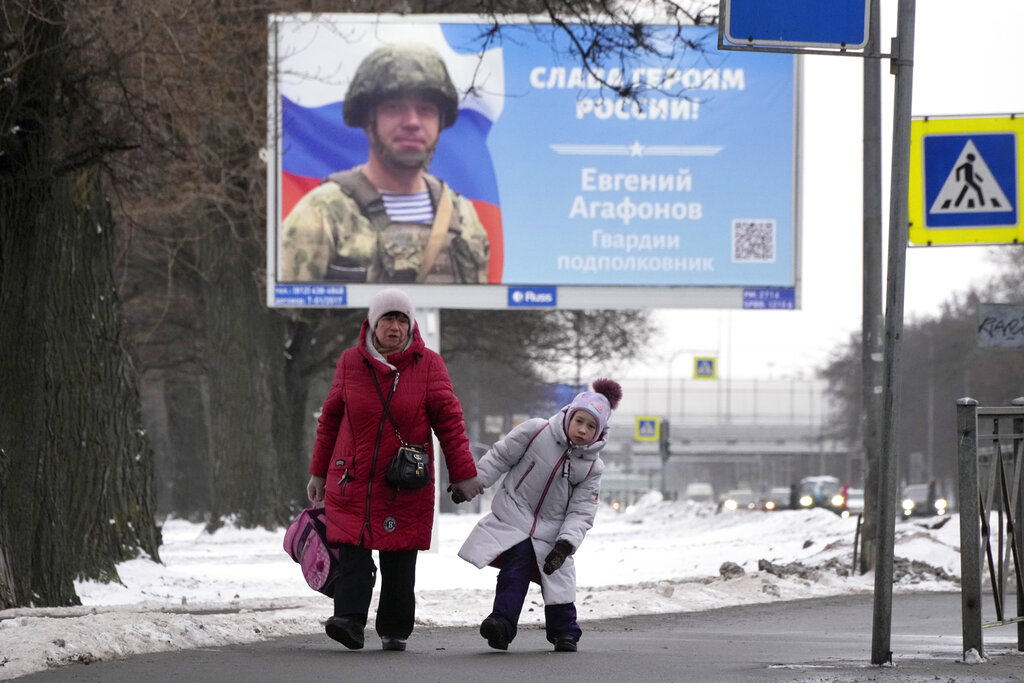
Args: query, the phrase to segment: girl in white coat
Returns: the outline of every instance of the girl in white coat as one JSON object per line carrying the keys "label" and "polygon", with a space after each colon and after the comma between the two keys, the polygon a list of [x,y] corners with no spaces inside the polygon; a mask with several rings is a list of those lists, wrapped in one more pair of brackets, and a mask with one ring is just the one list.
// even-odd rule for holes
{"label": "girl in white coat", "polygon": [[479,631],[492,648],[506,650],[516,634],[518,621],[531,579],[540,584],[545,605],[546,636],[558,652],[575,652],[581,634],[575,606],[575,570],[572,556],[593,524],[597,512],[603,464],[598,454],[607,443],[607,420],[621,398],[621,386],[612,380],[600,379],[593,382],[593,391],[580,392],[571,403],[549,418],[535,418],[520,424],[488,451],[477,465],[479,482],[487,489],[504,477],[493,500],[491,512],[479,521],[459,551],[459,556],[480,568],[491,565],[499,568],[493,611],[482,623]]}

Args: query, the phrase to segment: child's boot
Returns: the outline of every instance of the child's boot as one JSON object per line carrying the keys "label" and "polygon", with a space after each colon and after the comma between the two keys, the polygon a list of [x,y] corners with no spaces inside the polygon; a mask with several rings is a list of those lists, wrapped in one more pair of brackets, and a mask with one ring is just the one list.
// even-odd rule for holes
{"label": "child's boot", "polygon": [[554,644],[554,652],[577,652],[577,642],[569,637],[557,638]]}
{"label": "child's boot", "polygon": [[495,649],[504,650],[508,650],[508,646],[511,640],[510,634],[504,619],[492,612],[482,623],[480,627],[480,633],[487,641],[489,646]]}

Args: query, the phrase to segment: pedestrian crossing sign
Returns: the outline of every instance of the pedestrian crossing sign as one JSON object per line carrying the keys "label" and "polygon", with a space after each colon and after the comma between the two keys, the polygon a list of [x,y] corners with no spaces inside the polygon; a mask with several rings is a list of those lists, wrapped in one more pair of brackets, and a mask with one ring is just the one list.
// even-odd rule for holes
{"label": "pedestrian crossing sign", "polygon": [[660,437],[661,418],[654,416],[637,416],[635,419],[634,440],[639,441],[659,441]]}
{"label": "pedestrian crossing sign", "polygon": [[717,378],[716,357],[694,357],[694,379],[712,380]]}
{"label": "pedestrian crossing sign", "polygon": [[1024,241],[1021,223],[1021,183],[1024,167],[1021,142],[1024,137],[1024,119],[1007,117],[978,117],[974,118],[934,118],[916,119],[911,122],[910,170],[908,211],[909,219],[909,242],[920,245],[943,244],[1000,243]]}

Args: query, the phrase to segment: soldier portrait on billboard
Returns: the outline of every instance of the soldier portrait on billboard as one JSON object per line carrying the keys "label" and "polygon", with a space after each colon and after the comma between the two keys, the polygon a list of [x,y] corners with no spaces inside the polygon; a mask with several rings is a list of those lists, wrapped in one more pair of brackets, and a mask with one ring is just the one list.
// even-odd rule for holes
{"label": "soldier portrait on billboard", "polygon": [[458,115],[458,94],[442,58],[432,47],[412,43],[385,45],[370,53],[359,65],[347,89],[343,107],[344,124],[364,130],[370,144],[367,162],[354,168],[332,173],[318,186],[305,194],[283,220],[281,248],[281,281],[298,282],[486,284],[490,250],[487,233],[472,203],[427,171],[443,130],[451,126]]}

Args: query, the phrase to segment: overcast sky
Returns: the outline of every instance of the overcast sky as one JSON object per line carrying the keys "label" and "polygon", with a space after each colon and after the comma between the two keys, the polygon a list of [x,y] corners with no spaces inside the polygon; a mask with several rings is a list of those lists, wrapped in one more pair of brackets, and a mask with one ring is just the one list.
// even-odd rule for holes
{"label": "overcast sky", "polygon": [[[863,59],[854,57],[808,56],[804,58],[802,249],[802,309],[798,311],[681,310],[657,312],[665,333],[653,343],[654,353],[626,371],[632,377],[692,376],[692,355],[718,352],[719,375],[737,378],[812,376],[815,368],[826,363],[830,352],[860,330],[862,303],[862,227],[861,192]],[[916,3],[915,53],[913,71],[913,116],[1024,114],[1024,80],[1018,74],[1024,59],[1024,42],[1018,38],[1024,23],[1024,4],[1018,0],[931,0]],[[906,256],[906,285],[904,303],[906,318],[934,315],[951,296],[987,279],[992,269],[989,246],[910,248]],[[888,199],[894,80],[886,59],[882,67],[883,181],[883,237],[888,233]],[[897,0],[882,0],[882,49],[896,33]]]}

